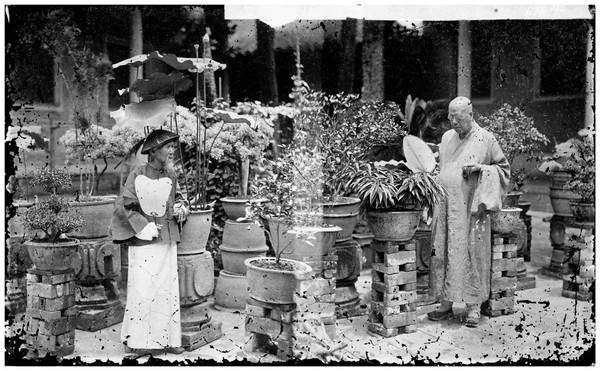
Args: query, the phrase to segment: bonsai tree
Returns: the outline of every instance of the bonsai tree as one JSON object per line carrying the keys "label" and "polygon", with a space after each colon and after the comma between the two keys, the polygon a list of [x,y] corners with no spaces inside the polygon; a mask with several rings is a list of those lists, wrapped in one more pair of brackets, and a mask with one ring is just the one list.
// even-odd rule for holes
{"label": "bonsai tree", "polygon": [[547,137],[535,128],[533,118],[526,116],[522,110],[517,107],[513,107],[505,103],[502,107],[496,110],[489,116],[482,116],[478,118],[478,122],[487,130],[493,134],[497,140],[504,154],[511,165],[511,181],[513,190],[518,191],[524,185],[526,177],[525,169],[522,167],[515,168],[514,162],[518,156],[524,156],[526,161],[531,161],[539,159],[541,154],[541,146],[546,145],[549,141]]}
{"label": "bonsai tree", "polygon": [[57,194],[57,190],[67,188],[72,185],[70,176],[66,171],[43,168],[34,172],[30,184],[35,187],[40,186],[46,191],[51,193],[48,199],[40,201],[36,204],[26,210],[23,215],[23,221],[25,228],[32,230],[42,230],[46,235],[42,238],[37,240],[53,243],[66,238],[65,234],[82,227],[84,223],[83,219],[70,210],[70,204],[67,199]]}

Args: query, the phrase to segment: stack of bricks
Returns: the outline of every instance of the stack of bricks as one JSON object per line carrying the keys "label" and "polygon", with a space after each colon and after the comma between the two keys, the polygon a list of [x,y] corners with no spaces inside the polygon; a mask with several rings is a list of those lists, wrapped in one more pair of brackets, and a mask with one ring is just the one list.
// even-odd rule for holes
{"label": "stack of bricks", "polygon": [[517,265],[517,247],[515,235],[503,235],[492,233],[492,251],[491,270],[490,297],[482,306],[482,313],[490,317],[495,317],[514,313],[515,298],[515,294],[517,287],[517,279],[516,275]]}
{"label": "stack of bricks", "polygon": [[335,307],[328,301],[321,301],[324,297],[321,293],[335,291],[335,280],[331,278],[315,277],[315,272],[311,272],[307,276],[298,280],[293,303],[280,304],[263,302],[249,296],[246,308],[245,337],[245,344],[244,348],[246,352],[254,352],[261,351],[278,356],[283,359],[307,359],[315,357],[317,347],[333,349],[332,342],[336,335],[335,326]]}
{"label": "stack of bricks", "polygon": [[336,302],[335,304],[336,285],[337,261],[338,257],[335,249],[330,249],[329,254],[317,258],[320,260],[314,260],[314,257],[309,257],[298,255],[290,255],[285,257],[293,260],[300,261],[308,265],[312,268],[312,275],[311,279],[314,283],[315,291],[310,293],[320,304],[322,308],[320,316],[320,320],[324,325],[327,332],[331,338],[336,338]]}
{"label": "stack of bricks", "polygon": [[374,239],[370,245],[373,252],[372,281],[372,299],[368,323],[368,330],[385,337],[391,337],[403,333],[408,333],[416,331],[417,315],[417,283],[416,260],[416,245],[414,240],[402,242],[379,241]]}
{"label": "stack of bricks", "polygon": [[74,293],[75,286],[73,269],[59,272],[44,271],[33,268],[28,270],[27,279],[27,307],[25,317],[25,333],[26,347],[33,352],[33,356],[41,358],[47,355],[62,357],[74,353],[75,330],[77,311]]}
{"label": "stack of bricks", "polygon": [[571,236],[568,243],[565,246],[565,253],[567,257],[567,262],[566,273],[563,277],[563,281],[562,296],[578,300],[588,301],[593,298],[594,290],[595,264],[594,266],[594,245],[593,226],[589,229],[582,229],[579,235]]}

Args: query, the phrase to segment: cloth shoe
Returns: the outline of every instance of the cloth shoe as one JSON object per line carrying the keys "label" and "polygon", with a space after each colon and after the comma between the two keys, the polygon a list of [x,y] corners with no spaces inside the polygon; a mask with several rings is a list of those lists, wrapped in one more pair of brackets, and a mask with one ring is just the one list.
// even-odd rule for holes
{"label": "cloth shoe", "polygon": [[182,347],[168,347],[164,349],[167,353],[176,354],[181,354],[185,352],[185,349]]}
{"label": "cloth shoe", "polygon": [[478,327],[480,319],[480,305],[468,305],[468,312],[465,323],[467,327],[471,327],[473,328]]}
{"label": "cloth shoe", "polygon": [[452,314],[452,307],[448,308],[450,309],[440,311],[438,310],[428,313],[428,318],[433,321],[438,321],[446,319]]}

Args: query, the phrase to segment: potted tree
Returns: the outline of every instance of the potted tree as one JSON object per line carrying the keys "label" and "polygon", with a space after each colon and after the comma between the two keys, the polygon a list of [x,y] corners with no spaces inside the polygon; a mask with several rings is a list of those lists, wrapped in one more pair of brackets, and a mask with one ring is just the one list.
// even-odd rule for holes
{"label": "potted tree", "polygon": [[71,179],[67,171],[44,169],[35,171],[30,184],[34,187],[41,187],[50,194],[45,200],[41,200],[26,210],[22,216],[22,222],[27,230],[39,230],[44,232],[43,236],[34,236],[24,243],[34,264],[38,269],[59,271],[68,269],[77,253],[79,241],[74,238],[67,237],[67,234],[83,226],[85,221],[71,210],[70,202],[65,198],[57,194],[57,190],[71,187]]}
{"label": "potted tree", "polygon": [[566,141],[555,145],[553,152],[551,156],[547,156],[538,169],[543,172],[551,175],[552,181],[550,188],[550,197],[553,210],[556,215],[569,216],[573,216],[570,205],[571,201],[576,201],[580,199],[581,195],[575,192],[569,187],[565,187],[567,184],[581,168],[574,159],[580,158],[581,143],[575,143],[579,141],[589,142],[591,133],[586,128],[579,131],[579,138],[570,138]]}
{"label": "potted tree", "polygon": [[541,154],[541,147],[549,142],[548,138],[535,128],[533,118],[526,116],[522,110],[517,107],[513,107],[505,103],[498,109],[493,111],[491,115],[478,117],[478,121],[481,126],[493,134],[497,140],[499,145],[511,166],[511,183],[509,187],[509,191],[503,202],[503,208],[518,207],[519,199],[523,193],[521,189],[526,180],[526,173],[523,165],[517,166],[516,161],[518,157],[524,157],[526,161],[533,161],[539,159]]}
{"label": "potted tree", "polygon": [[594,222],[595,218],[595,208],[594,204],[595,196],[595,157],[593,137],[581,140],[576,138],[572,143],[575,150],[568,161],[568,166],[574,170],[573,176],[565,182],[564,188],[571,191],[580,196],[580,200],[573,200],[569,201],[570,208],[576,220],[584,222]]}
{"label": "potted tree", "polygon": [[367,209],[367,220],[375,239],[383,241],[404,241],[412,238],[417,229],[424,210],[428,210],[428,214],[432,213],[433,208],[446,193],[445,189],[436,183],[434,175],[436,164],[433,154],[427,145],[414,136],[406,136],[403,141],[403,148],[407,162],[390,161],[358,163],[353,169],[348,186],[361,196],[364,207]]}

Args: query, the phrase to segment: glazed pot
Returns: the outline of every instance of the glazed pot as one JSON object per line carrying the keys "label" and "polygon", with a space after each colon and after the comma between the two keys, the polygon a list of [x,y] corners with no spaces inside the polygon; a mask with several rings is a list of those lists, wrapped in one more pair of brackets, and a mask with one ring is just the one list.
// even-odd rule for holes
{"label": "glazed pot", "polygon": [[266,199],[255,199],[249,196],[239,196],[237,197],[225,197],[220,199],[224,210],[227,215],[229,219],[234,220],[234,221],[240,218],[245,218],[246,214],[245,211],[248,201],[261,202],[266,202]]}
{"label": "glazed pot", "polygon": [[49,271],[63,271],[69,269],[78,253],[79,244],[79,240],[75,239],[70,239],[66,241],[53,243],[47,242],[28,241],[24,242],[35,267],[40,270]]}
{"label": "glazed pot", "polygon": [[382,241],[406,241],[412,239],[418,228],[422,212],[420,209],[415,211],[404,211],[382,212],[377,212],[371,211],[367,213],[367,221],[370,229],[373,234],[375,239]]}
{"label": "glazed pot", "polygon": [[210,233],[212,222],[212,218],[213,208],[206,210],[191,210],[183,227],[180,234],[180,241],[178,245],[178,255],[197,254],[204,252],[206,250],[206,246]]}
{"label": "glazed pot", "polygon": [[248,258],[245,262],[247,269],[248,295],[252,298],[261,302],[277,304],[290,304],[294,303],[294,294],[297,284],[297,274],[300,273],[306,274],[311,272],[312,268],[307,264],[300,262],[282,258],[281,262],[287,266],[289,270],[280,269],[260,266],[261,262],[267,263],[273,265],[275,262],[275,258],[269,257]]}
{"label": "glazed pot", "polygon": [[594,203],[577,201],[569,201],[570,210],[577,221],[584,222],[595,222],[595,207]]}
{"label": "glazed pot", "polygon": [[108,236],[111,221],[114,211],[114,204],[118,196],[110,195],[112,196],[94,196],[92,201],[78,202],[72,202],[71,206],[75,212],[85,221],[85,225],[76,231],[73,231],[68,235],[74,238],[99,238]]}
{"label": "glazed pot", "polygon": [[300,261],[320,261],[331,252],[333,246],[336,242],[337,235],[343,228],[334,225],[329,227],[296,227],[286,232],[286,240],[291,239],[292,241],[289,247],[284,246],[279,248],[285,249],[281,252],[281,256],[285,258]]}
{"label": "glazed pot", "polygon": [[248,297],[248,283],[246,275],[236,275],[225,271],[221,271],[217,280],[214,293],[215,303],[215,307],[220,310],[239,310],[243,312],[245,309]]}
{"label": "glazed pot", "polygon": [[507,208],[518,207],[518,205],[520,198],[523,194],[523,192],[517,191],[513,191],[508,193],[507,193],[503,201],[503,208]]}
{"label": "glazed pot", "polygon": [[566,190],[562,188],[557,188],[551,185],[549,194],[554,214],[562,216],[572,216],[572,212],[568,202],[572,201],[578,201],[580,198],[580,196],[570,190]]}
{"label": "glazed pot", "polygon": [[338,226],[343,229],[338,233],[337,242],[341,242],[349,240],[352,238],[352,233],[357,222],[358,222],[358,218],[361,199],[354,197],[343,197],[337,200],[324,202],[316,202],[317,205],[322,206],[323,214],[323,221],[325,224]]}
{"label": "glazed pot", "polygon": [[232,274],[245,275],[246,271],[245,260],[253,257],[266,256],[268,248],[263,230],[257,225],[251,222],[236,222],[231,220],[227,220],[224,227],[222,244],[220,246],[222,261],[224,270]]}
{"label": "glazed pot", "polygon": [[516,229],[519,223],[521,223],[520,215],[523,209],[517,208],[502,208],[500,211],[491,213],[491,230],[493,233],[506,234],[512,234]]}

